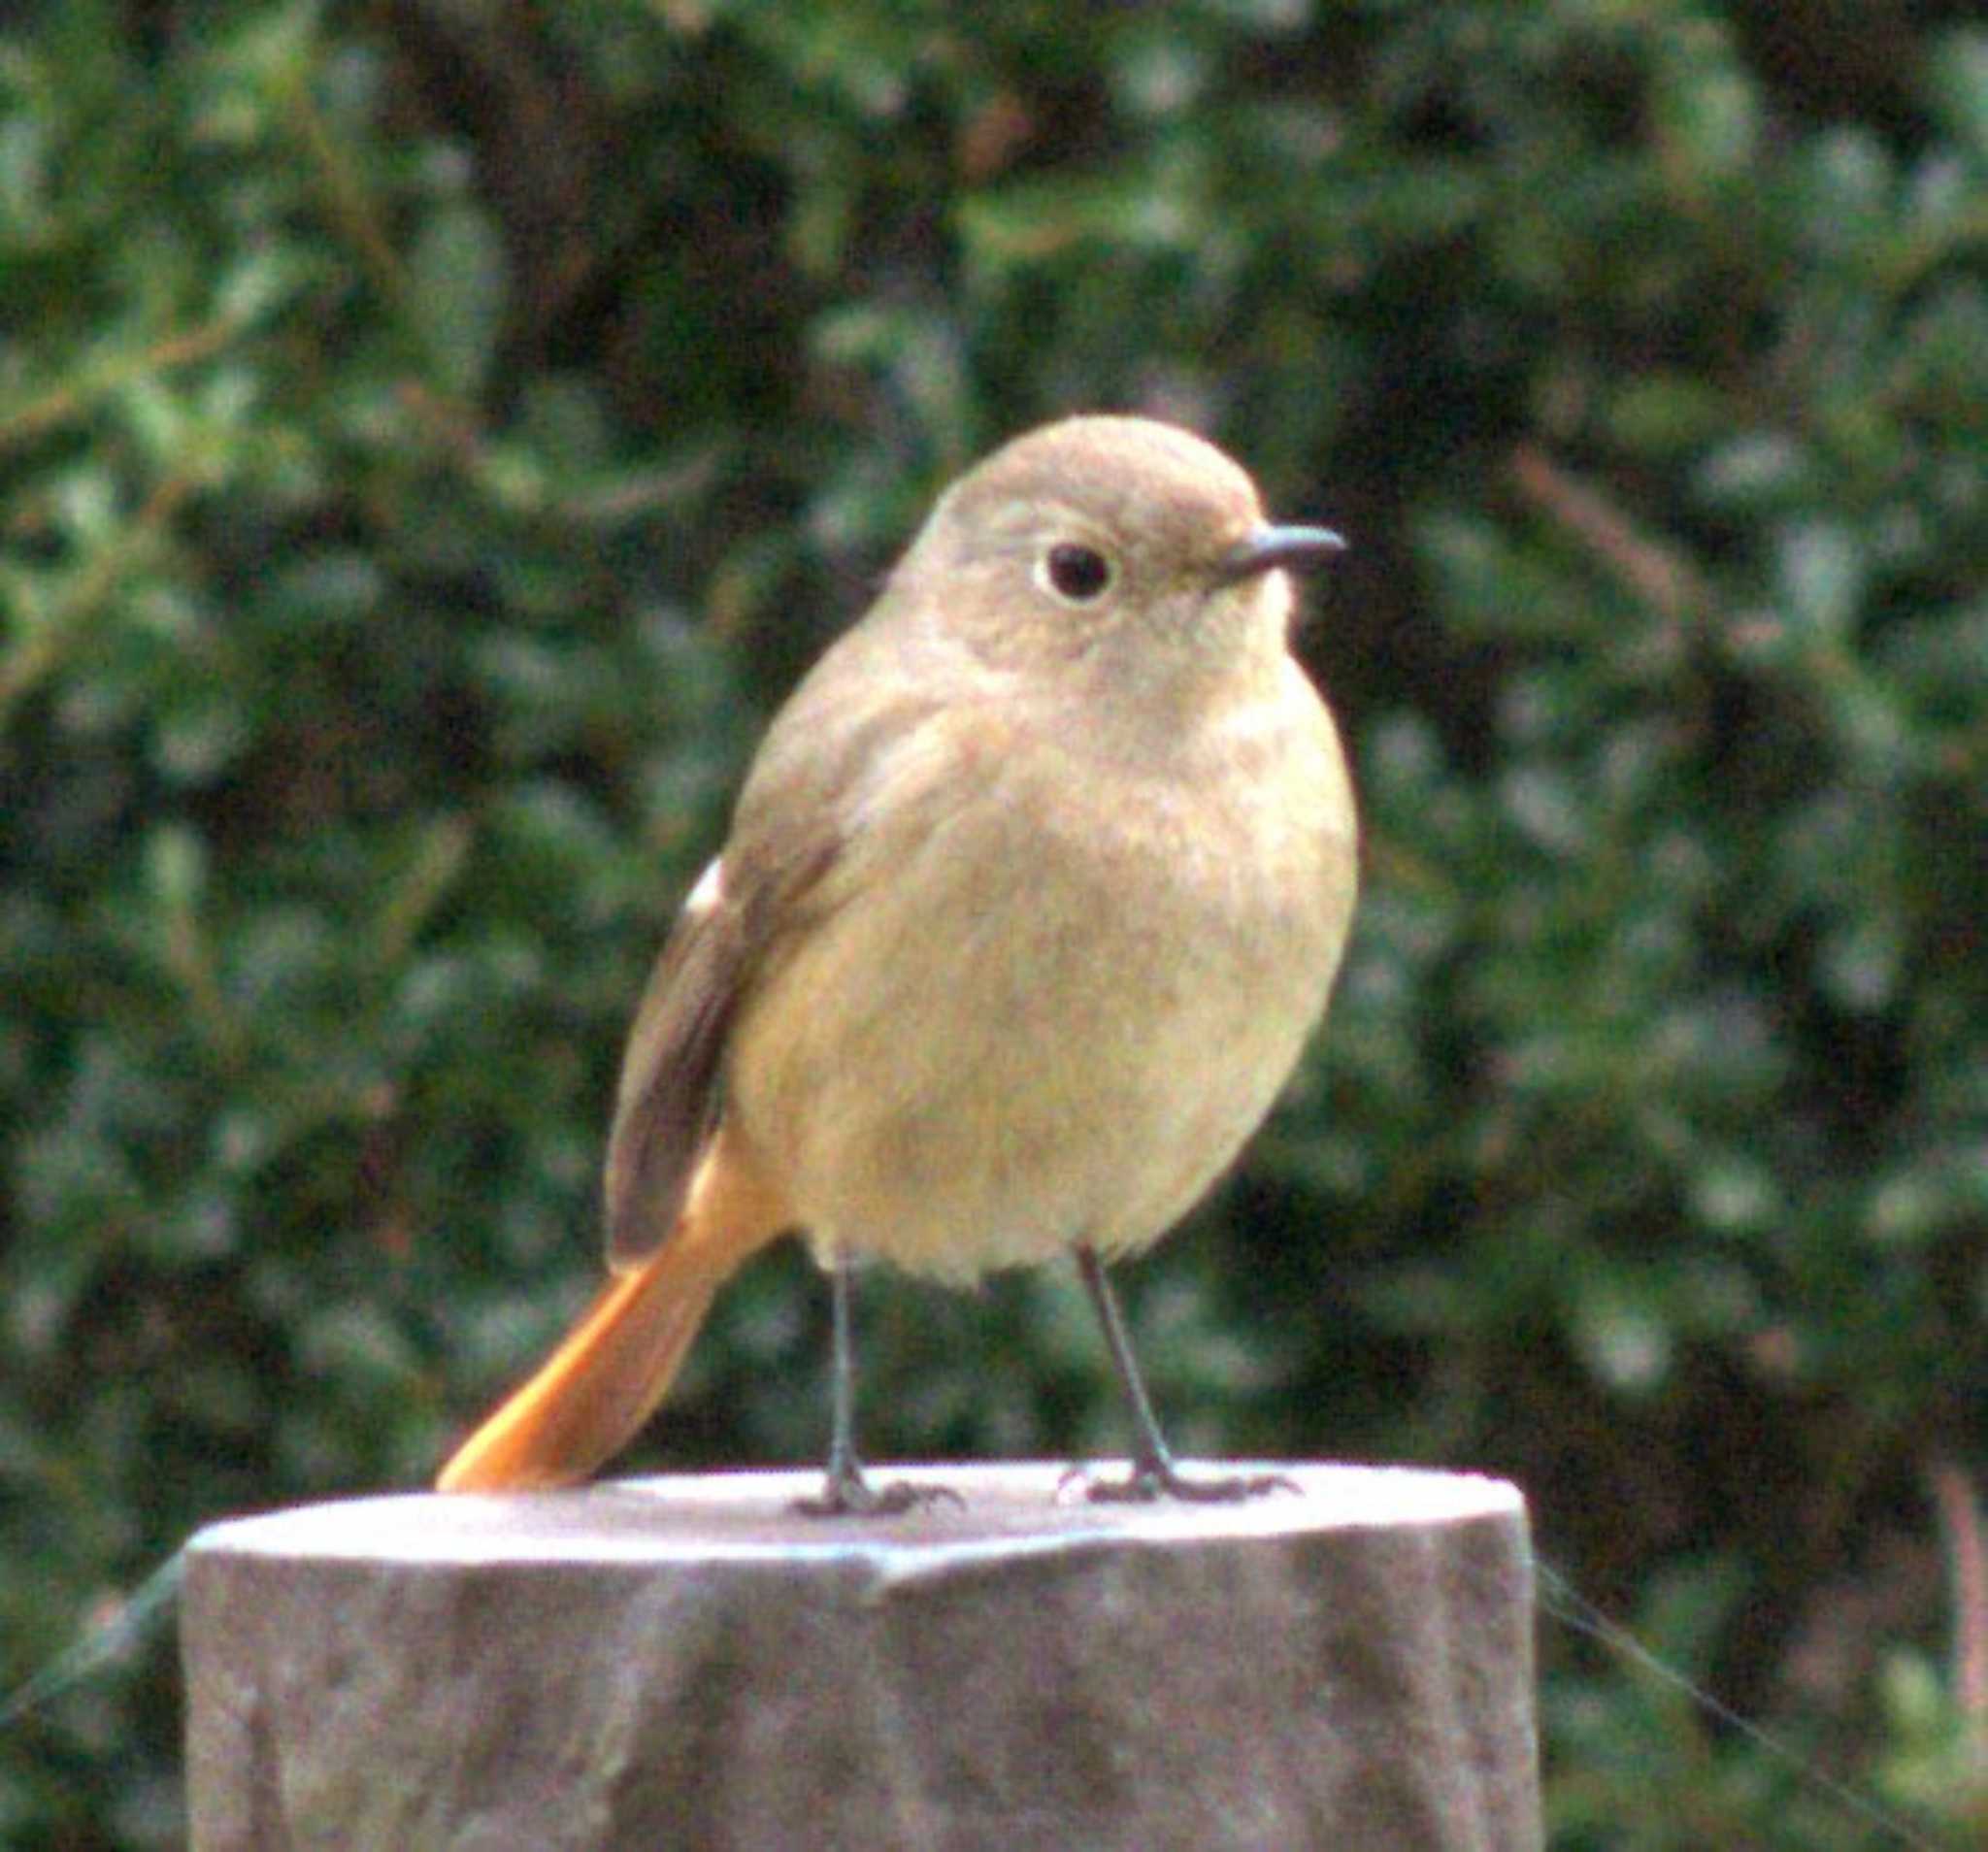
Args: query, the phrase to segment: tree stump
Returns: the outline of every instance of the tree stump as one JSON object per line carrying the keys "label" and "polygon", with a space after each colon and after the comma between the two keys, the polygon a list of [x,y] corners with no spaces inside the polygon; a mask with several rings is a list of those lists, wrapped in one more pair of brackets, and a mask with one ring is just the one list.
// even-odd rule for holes
{"label": "tree stump", "polygon": [[1298,1489],[1233,1505],[1093,1505],[1051,1464],[872,1471],[952,1486],[963,1498],[891,1518],[821,1521],[791,1512],[817,1474],[755,1472],[622,1480],[560,1495],[371,1498],[220,1523],[194,1539],[183,1600],[192,1838],[196,1852],[534,1852],[1056,1848],[1058,1852],[1536,1852],[1541,1842],[1533,1714],[1531,1565],[1522,1500],[1511,1485],[1470,1475],[1332,1466],[1285,1466]]}

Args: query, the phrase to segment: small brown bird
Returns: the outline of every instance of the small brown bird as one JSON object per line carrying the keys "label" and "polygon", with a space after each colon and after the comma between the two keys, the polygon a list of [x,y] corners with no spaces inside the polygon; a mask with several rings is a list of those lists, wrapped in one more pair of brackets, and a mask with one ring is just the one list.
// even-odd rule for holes
{"label": "small brown bird", "polygon": [[948,489],[870,612],[826,652],[772,724],[743,788],[728,843],[691,893],[644,996],[622,1070],[605,1174],[611,1282],[549,1361],[455,1453],[438,1481],[447,1491],[550,1487],[583,1478],[631,1439],[666,1392],[716,1290],[752,1253],[785,1233],[803,1231],[834,1280],[834,1432],[820,1511],[898,1510],[921,1495],[866,1479],[854,1447],[849,1263],[873,1255],[947,1281],[1072,1254],[1094,1303],[1135,1424],[1132,1476],[1093,1496],[1236,1499],[1267,1482],[1181,1476],[1156,1426],[1103,1266],[1153,1243],[1204,1195],[1265,1115],[1323,1010],[1348,929],[1356,886],[1355,813],[1335,724],[1288,649],[1292,571],[1323,561],[1343,545],[1330,530],[1267,524],[1252,481],[1229,457],[1186,431],[1142,418],[1083,415],[1013,440]]}

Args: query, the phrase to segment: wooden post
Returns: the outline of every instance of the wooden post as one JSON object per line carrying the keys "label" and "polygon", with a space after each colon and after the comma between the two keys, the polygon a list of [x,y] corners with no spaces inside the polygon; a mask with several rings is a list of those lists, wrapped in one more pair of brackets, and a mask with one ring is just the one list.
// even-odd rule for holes
{"label": "wooden post", "polygon": [[575,1493],[504,1498],[408,1496],[327,1505],[211,1526],[192,1544],[183,1611],[194,1852],[608,1852],[858,1851],[1253,1852],[1536,1852],[1541,1843],[1532,1702],[1531,1569],[1522,1500],[1510,1485],[1468,1475],[1349,1467],[1287,1466],[1300,1490],[1234,1505],[1092,1505],[1050,1465],[873,1471],[952,1485],[964,1499],[888,1519],[812,1521],[787,1508],[817,1484],[813,1473],[744,1473],[616,1481]]}

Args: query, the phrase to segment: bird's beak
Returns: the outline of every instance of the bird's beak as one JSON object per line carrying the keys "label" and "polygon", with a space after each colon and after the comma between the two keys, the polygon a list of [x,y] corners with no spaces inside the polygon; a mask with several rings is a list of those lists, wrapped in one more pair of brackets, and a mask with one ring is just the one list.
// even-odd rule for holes
{"label": "bird's beak", "polygon": [[1345,548],[1346,543],[1339,533],[1323,527],[1266,525],[1255,530],[1230,549],[1215,568],[1216,582],[1226,584],[1277,569],[1304,571],[1319,565]]}

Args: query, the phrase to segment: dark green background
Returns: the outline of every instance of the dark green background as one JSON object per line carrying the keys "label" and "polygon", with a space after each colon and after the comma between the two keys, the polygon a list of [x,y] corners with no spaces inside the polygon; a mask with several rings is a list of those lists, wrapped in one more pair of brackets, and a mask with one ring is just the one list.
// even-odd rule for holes
{"label": "dark green background", "polygon": [[[1547,1556],[1668,1659],[1930,1835],[1988,1831],[1988,1789],[1953,1656],[1988,1653],[1988,1608],[1944,1580],[1988,1446],[1988,34],[1959,3],[1007,5],[62,2],[12,11],[0,46],[0,1678],[24,1678],[207,1519],[290,1501],[420,1483],[464,1426],[551,1339],[596,1279],[595,1175],[619,1044],[646,967],[772,703],[869,590],[945,480],[1011,432],[1077,408],[1144,409],[1192,423],[1246,461],[1279,515],[1340,525],[1353,550],[1314,595],[1303,649],[1343,716],[1367,816],[1366,901],[1329,1033],[1232,1188],[1124,1284],[1158,1398],[1191,1450],[1419,1460],[1515,1475]],[[1555,1848],[1851,1847],[1897,1842],[1633,1665],[1548,1620],[1542,1691]],[[1025,1276],[959,1297],[886,1279],[866,1294],[867,1442],[877,1456],[1080,1455],[1123,1439],[1098,1342],[1067,1278]],[[0,1844],[155,1848],[179,1838],[177,1675],[166,1637],[0,1732]],[[811,1460],[823,1439],[824,1294],[792,1252],[738,1281],[635,1465]]]}

